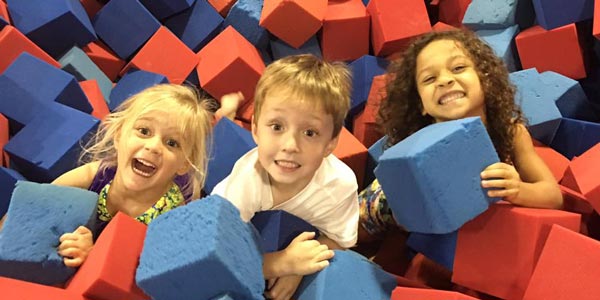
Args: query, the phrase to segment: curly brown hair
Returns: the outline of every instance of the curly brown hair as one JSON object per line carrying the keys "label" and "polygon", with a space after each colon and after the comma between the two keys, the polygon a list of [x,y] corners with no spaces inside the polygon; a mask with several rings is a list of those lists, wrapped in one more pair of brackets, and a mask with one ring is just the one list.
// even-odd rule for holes
{"label": "curly brown hair", "polygon": [[521,110],[514,100],[515,88],[509,80],[508,71],[503,61],[495,55],[493,50],[474,33],[467,30],[451,30],[432,32],[420,36],[405,50],[401,57],[392,63],[388,70],[390,77],[387,87],[387,97],[381,104],[378,114],[378,122],[384,132],[388,136],[387,147],[395,144],[424,127],[435,122],[431,116],[422,114],[423,106],[417,90],[416,79],[416,62],[418,54],[430,43],[437,40],[450,40],[457,41],[459,45],[473,62],[480,81],[485,98],[487,129],[489,135],[501,160],[505,162],[512,162],[513,142],[517,123],[526,123]]}

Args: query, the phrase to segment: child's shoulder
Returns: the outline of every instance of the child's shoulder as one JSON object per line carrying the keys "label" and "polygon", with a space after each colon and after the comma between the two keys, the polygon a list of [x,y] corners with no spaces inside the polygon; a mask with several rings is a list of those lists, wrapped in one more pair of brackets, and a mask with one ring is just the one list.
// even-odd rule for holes
{"label": "child's shoulder", "polygon": [[356,176],[353,170],[345,163],[338,158],[333,155],[329,155],[324,159],[320,172],[321,176],[318,176],[328,183],[332,183],[343,188],[353,188],[357,189],[357,181]]}

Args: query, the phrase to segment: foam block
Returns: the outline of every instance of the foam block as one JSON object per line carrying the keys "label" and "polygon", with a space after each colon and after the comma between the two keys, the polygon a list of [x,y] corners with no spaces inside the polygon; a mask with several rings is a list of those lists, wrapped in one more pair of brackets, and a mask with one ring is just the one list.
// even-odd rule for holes
{"label": "foam block", "polygon": [[83,189],[23,181],[19,181],[14,189],[4,226],[0,234],[0,276],[8,277],[47,285],[62,284],[77,270],[65,266],[56,249],[59,244],[59,238],[62,234],[74,231],[79,225],[86,225],[96,219],[96,206],[98,198],[97,194]]}
{"label": "foam block", "polygon": [[140,70],[132,70],[124,75],[117,83],[112,90],[108,104],[109,109],[112,111],[120,105],[124,101],[131,96],[149,87],[163,83],[169,83],[168,79],[164,75]]}
{"label": "foam block", "polygon": [[286,248],[291,242],[295,238],[300,234],[304,232],[316,232],[318,237],[318,230],[313,226],[302,219],[294,215],[282,210],[264,210],[256,213],[250,221],[259,232],[261,239],[262,250],[266,253],[282,250]]}
{"label": "foam block", "polygon": [[99,300],[126,299],[135,300],[150,299],[135,285],[135,273],[142,249],[147,226],[121,212],[118,212],[104,229],[96,241],[92,250],[86,260],[65,288],[72,293]]}
{"label": "foam block", "polygon": [[518,34],[515,39],[516,44],[523,69],[535,68],[540,72],[549,71],[553,71],[574,79],[580,79],[586,77],[586,72],[583,60],[583,56],[581,47],[579,43],[579,36],[575,24],[571,24],[550,30],[546,30],[538,25],[527,29]]}
{"label": "foam block", "polygon": [[481,186],[480,172],[489,165],[500,160],[479,116],[433,124],[426,127],[386,150],[380,157],[379,164],[375,169],[375,174],[386,195],[396,221],[409,231],[425,233],[444,234],[454,231],[487,209],[490,204],[498,200],[497,198],[490,198]]}
{"label": "foam block", "polygon": [[300,300],[319,300],[323,299],[332,300],[372,300],[389,299],[392,291],[396,285],[396,281],[395,277],[386,272],[378,266],[359,254],[350,250],[335,250],[335,255],[330,261],[330,265],[321,271],[311,275],[304,276],[293,298]]}
{"label": "foam block", "polygon": [[232,26],[247,40],[260,50],[268,50],[269,40],[269,34],[267,30],[259,25],[259,21],[263,5],[263,1],[257,0],[238,0],[231,8],[227,16],[224,21],[223,27]]}
{"label": "foam block", "polygon": [[211,300],[235,300],[228,294],[224,294],[219,296],[218,296],[214,298],[211,298]]}
{"label": "foam block", "polygon": [[516,23],[515,17],[518,0],[504,0],[500,1],[486,0],[473,0],[469,5],[462,20],[463,25],[475,30],[503,29],[515,25]]}
{"label": "foam block", "polygon": [[562,118],[554,139],[550,145],[554,149],[569,159],[571,159],[582,154],[600,141],[600,124],[593,122],[588,122],[566,118]]}
{"label": "foam block", "polygon": [[225,17],[228,13],[233,4],[238,0],[208,0],[208,3],[215,8],[215,9],[221,16]]}
{"label": "foam block", "polygon": [[307,40],[304,44],[297,48],[292,47],[285,42],[279,39],[272,39],[270,42],[270,47],[272,52],[273,58],[276,60],[288,56],[292,55],[305,54],[312,54],[317,57],[322,58],[321,50],[316,35]]}
{"label": "foam block", "polygon": [[476,31],[476,34],[489,45],[491,46],[497,56],[503,60],[509,72],[515,72],[518,68],[518,60],[515,62],[515,57],[516,53],[513,50],[515,46],[513,40],[516,35],[519,31],[518,25],[514,25],[507,28]]}
{"label": "foam block", "polygon": [[78,82],[87,97],[89,102],[93,108],[91,115],[100,120],[102,120],[110,112],[106,101],[98,85],[96,80],[92,79]]}
{"label": "foam block", "polygon": [[416,299],[439,300],[474,300],[479,298],[474,298],[458,292],[441,290],[431,289],[414,288],[408,287],[396,287],[393,291],[391,296],[391,300]]}
{"label": "foam block", "polygon": [[218,123],[214,126],[213,133],[213,148],[208,165],[207,176],[205,182],[204,191],[210,195],[213,188],[230,173],[236,161],[247,152],[257,146],[249,131],[239,126],[227,118],[221,118]]}
{"label": "foam block", "polygon": [[[4,129],[9,130],[18,131],[26,124],[32,121],[35,117],[48,103],[39,103],[31,93],[25,89],[20,87],[13,81],[5,76],[0,75],[0,92],[3,96],[3,101],[0,101],[0,113],[10,120],[10,127],[7,125]],[[6,132],[6,141],[8,141],[9,134]]]}
{"label": "foam block", "polygon": [[166,19],[163,24],[169,28],[178,38],[194,52],[198,52],[202,48],[219,33],[224,18],[206,1],[195,1],[191,8],[187,9],[180,13]]}
{"label": "foam block", "polygon": [[94,29],[80,1],[76,0],[56,0],[52,1],[38,0],[27,1],[11,0],[7,0],[8,9],[13,18],[14,26],[40,47],[54,57],[60,56],[74,45],[83,46],[97,39]]}
{"label": "foam block", "polygon": [[99,41],[91,43],[82,48],[87,55],[105,74],[111,81],[116,81],[120,71],[125,65],[125,61],[121,59],[107,46]]}
{"label": "foam block", "polygon": [[0,290],[2,290],[3,298],[15,300],[36,300],[40,299],[49,300],[86,300],[83,296],[71,293],[61,288],[38,284],[4,277],[0,277]]}
{"label": "foam block", "polygon": [[75,77],[78,81],[82,81],[94,79],[99,87],[104,98],[108,99],[110,96],[110,92],[113,86],[112,82],[104,73],[87,55],[84,51],[77,47],[73,47],[69,51],[59,58],[59,63],[62,65],[62,69]]}
{"label": "foam block", "polygon": [[130,68],[134,68],[164,75],[168,78],[169,82],[177,84],[183,83],[192,70],[198,65],[198,57],[166,27],[161,26],[124,68],[120,74],[125,74]]}
{"label": "foam block", "polygon": [[263,299],[264,279],[262,273],[262,257],[254,230],[251,226],[240,219],[238,210],[228,201],[218,196],[214,195],[173,210],[156,218],[149,226],[136,275],[136,282],[152,299],[209,299],[228,292],[234,299]]}
{"label": "foam block", "polygon": [[528,122],[527,126],[530,133],[534,138],[548,145],[552,142],[560,125],[560,121],[562,116],[556,105],[555,99],[559,96],[559,91],[552,91],[553,87],[550,87],[548,83],[544,82],[535,68],[523,70],[509,74],[510,81],[516,86],[515,102],[519,104],[524,115]]}
{"label": "foam block", "polygon": [[382,58],[366,55],[348,64],[352,72],[352,83],[351,106],[348,114],[350,118],[354,116],[363,110],[366,101],[367,101],[374,77],[385,73],[388,66],[389,62]]}
{"label": "foam block", "polygon": [[534,140],[534,149],[538,155],[545,163],[548,167],[552,173],[558,183],[562,179],[565,172],[569,165],[569,160],[564,156],[553,149],[539,142]]}
{"label": "foam block", "polygon": [[[236,91],[242,91],[245,101],[239,105],[242,106],[253,99],[255,87],[265,67],[261,57],[255,47],[236,31],[233,27],[229,26],[203,48],[198,54],[200,58],[197,68],[198,75],[202,88],[218,100],[224,95]],[[236,83],[235,87],[231,85],[234,81]]]}
{"label": "foam block", "polygon": [[358,139],[349,132],[346,128],[342,127],[339,137],[337,148],[334,149],[333,154],[352,169],[356,177],[358,186],[362,186],[363,184],[368,150]]}
{"label": "foam block", "polygon": [[600,5],[594,5],[593,19],[593,23],[592,34],[598,39],[600,39]]}
{"label": "foam block", "polygon": [[403,9],[397,9],[398,3],[394,0],[371,0],[367,6],[367,10],[371,16],[371,42],[374,54],[378,56],[386,56],[402,50],[407,46],[411,39],[419,35],[430,31],[431,27],[424,1],[417,0],[407,0],[402,3]]}
{"label": "foam block", "polygon": [[127,60],[158,30],[161,25],[157,19],[137,0],[112,0],[103,7],[96,15],[93,21],[93,25],[98,37],[122,59]]}
{"label": "foam block", "polygon": [[545,29],[549,30],[569,24],[593,18],[594,8],[594,0],[578,0],[570,1],[568,5],[564,5],[565,3],[559,0],[533,0],[533,6],[535,10],[536,18],[538,24]]}
{"label": "foam block", "polygon": [[364,181],[365,185],[370,184],[375,178],[374,170],[378,164],[380,156],[383,154],[385,145],[387,142],[387,136],[384,136],[381,138],[368,148],[368,154],[367,161],[365,169],[365,177]]}
{"label": "foam block", "polygon": [[4,151],[3,149],[5,144],[8,142],[9,138],[9,124],[8,120],[5,116],[0,113],[0,166],[8,167],[9,163],[9,159],[7,155]]}
{"label": "foam block", "polygon": [[173,15],[191,7],[195,0],[142,0],[140,1],[158,20],[163,19]]}
{"label": "foam block", "polygon": [[0,220],[4,215],[8,209],[11,197],[17,181],[22,180],[27,180],[20,174],[14,170],[3,167],[0,167]]}
{"label": "foam block", "polygon": [[385,99],[387,93],[385,89],[388,80],[386,75],[379,75],[373,77],[371,88],[363,111],[358,113],[354,119],[352,128],[353,130],[353,134],[365,147],[369,147],[382,137],[381,130],[377,124],[377,116],[381,102]]}
{"label": "foam block", "polygon": [[94,17],[97,12],[101,9],[104,3],[102,3],[97,0],[80,0],[81,3],[88,16],[90,19]]}
{"label": "foam block", "polygon": [[589,167],[597,165],[600,163],[600,142],[575,159],[571,161],[561,183],[565,186],[583,194],[596,210],[600,212],[600,185],[598,169]]}
{"label": "foam block", "polygon": [[369,38],[370,18],[363,3],[359,0],[352,0],[348,1],[329,1],[323,23],[322,32],[320,38],[320,42],[322,49],[324,58],[329,61],[348,61],[357,59],[369,53]]}
{"label": "foam block", "polygon": [[473,0],[445,0],[443,1],[439,1],[438,10],[438,17],[439,21],[454,27],[461,27],[462,25],[463,18],[469,5]]}
{"label": "foam block", "polygon": [[6,69],[22,52],[26,52],[38,58],[55,67],[60,68],[60,64],[53,58],[14,27],[10,26],[5,26],[0,32],[0,73],[3,73]]}
{"label": "foam block", "polygon": [[580,221],[580,215],[558,210],[525,208],[519,207],[503,202],[492,206],[489,210],[465,225],[459,230],[453,272],[452,281],[466,287],[505,299],[521,299],[524,293],[552,224],[557,224],[575,231],[579,231]]}
{"label": "foam block", "polygon": [[600,294],[600,287],[595,280],[600,274],[600,270],[594,266],[600,265],[600,242],[558,225],[553,225],[547,239],[524,296],[523,300],[548,299],[564,300],[571,299],[596,299]]}
{"label": "foam block", "polygon": [[[89,113],[93,110],[76,79],[72,75],[53,66],[27,53],[23,53],[8,67],[2,76],[8,78],[18,86],[29,91],[32,96],[39,102],[51,103],[53,101],[66,105],[83,112]],[[34,89],[30,88],[33,84],[37,87]],[[33,109],[29,107],[26,109]]]}
{"label": "foam block", "polygon": [[91,133],[97,128],[99,120],[90,115],[63,105],[56,104],[46,107],[46,114],[38,116],[14,136],[10,140],[5,146],[5,151],[11,155],[11,167],[23,174],[28,179],[39,182],[49,182],[75,167],[79,153],[81,143],[85,144]]}
{"label": "foam block", "polygon": [[455,231],[447,234],[426,234],[414,232],[410,233],[406,243],[411,249],[424,255],[428,258],[443,266],[452,272],[453,267],[456,247],[456,242],[458,233]]}
{"label": "foam block", "polygon": [[311,36],[315,35],[321,27],[327,8],[327,0],[300,1],[298,0],[265,0],[263,6],[259,24],[271,33],[292,46],[297,48],[304,44]]}

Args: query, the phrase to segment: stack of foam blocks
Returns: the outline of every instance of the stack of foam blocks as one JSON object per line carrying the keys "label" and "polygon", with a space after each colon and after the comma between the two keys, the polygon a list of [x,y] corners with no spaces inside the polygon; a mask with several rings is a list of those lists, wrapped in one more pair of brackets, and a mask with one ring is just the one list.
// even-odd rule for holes
{"label": "stack of foam blocks", "polygon": [[[215,125],[215,144],[205,190],[206,194],[229,173],[236,159],[255,146],[249,131],[255,86],[265,67],[275,59],[297,53],[310,53],[330,61],[346,61],[354,74],[350,113],[334,154],[354,169],[360,189],[378,177],[400,224],[410,232],[407,242],[411,254],[409,267],[397,275],[398,287],[391,293],[388,277],[379,273],[379,268],[351,254],[337,254],[331,269],[319,275],[297,293],[299,299],[348,299],[349,295],[417,299],[461,299],[494,297],[508,299],[600,299],[600,289],[593,283],[600,260],[600,175],[595,167],[600,161],[600,51],[600,6],[592,0],[438,0],[308,0],[0,0],[0,216],[12,209],[0,239],[0,260],[7,239],[37,230],[21,225],[26,219],[40,221],[40,216],[23,209],[44,185],[14,184],[20,181],[47,183],[76,165],[79,149],[103,118],[129,96],[149,86],[165,82],[194,84],[218,100],[224,94],[241,91],[245,98],[233,123],[225,118]],[[426,129],[407,141],[384,151],[385,137],[377,130],[376,117],[380,102],[385,100],[386,68],[414,37],[426,32],[463,27],[475,31],[505,62],[514,85],[538,154],[547,163],[564,193],[564,210],[545,210],[516,207],[488,197],[472,180],[486,165],[498,159],[479,119],[467,119]],[[212,197],[204,204],[176,210],[148,227],[119,214],[103,232],[87,262],[72,274],[58,267],[60,275],[19,278],[8,272],[0,276],[1,298],[14,299],[185,299],[188,292],[197,295],[196,282],[183,289],[175,283],[190,277],[205,278],[198,270],[214,268],[223,271],[216,277],[236,284],[224,288],[214,284],[200,285],[206,299],[259,299],[262,278],[252,260],[228,258],[215,249],[244,249],[259,259],[263,248],[256,232],[231,218],[232,208]],[[199,224],[186,223],[181,229],[207,225],[202,220],[214,218],[231,228],[209,228],[184,244],[179,241],[184,232],[169,235],[159,228],[188,220],[195,213]],[[423,259],[450,273],[452,283],[442,290],[422,277]],[[157,241],[171,238],[181,258],[170,261]],[[42,263],[28,261],[32,256],[6,258],[9,266],[21,266],[14,261],[25,260],[24,274]],[[240,244],[219,246],[225,236],[237,235]],[[365,268],[377,270],[371,278],[346,276],[366,273]],[[40,223],[55,229],[56,216]],[[460,157],[461,153],[480,153],[480,158]],[[67,198],[76,196],[61,190],[51,192]],[[27,200],[8,208],[11,199]],[[164,275],[177,269],[182,278]],[[66,218],[84,219],[80,212]],[[216,241],[209,247],[198,239]],[[220,214],[207,215],[206,210],[218,210]],[[200,249],[194,253],[183,251],[189,247]],[[352,285],[361,291],[346,293]],[[171,281],[169,288],[158,288]]]}

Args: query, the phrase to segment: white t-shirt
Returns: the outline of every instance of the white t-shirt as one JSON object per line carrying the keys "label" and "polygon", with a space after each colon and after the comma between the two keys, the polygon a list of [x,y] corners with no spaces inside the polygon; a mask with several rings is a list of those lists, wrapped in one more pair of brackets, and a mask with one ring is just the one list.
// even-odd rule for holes
{"label": "white t-shirt", "polygon": [[255,147],[239,159],[234,166],[231,174],[214,187],[212,192],[227,199],[235,205],[240,211],[241,218],[247,222],[253,217],[256,212],[267,210],[283,210],[305,220],[342,247],[348,248],[354,246],[357,240],[358,220],[359,216],[356,178],[352,170],[332,154],[326,157],[307,186],[300,192],[290,199],[274,207],[271,189],[268,174],[260,164],[258,160],[258,151]]}

